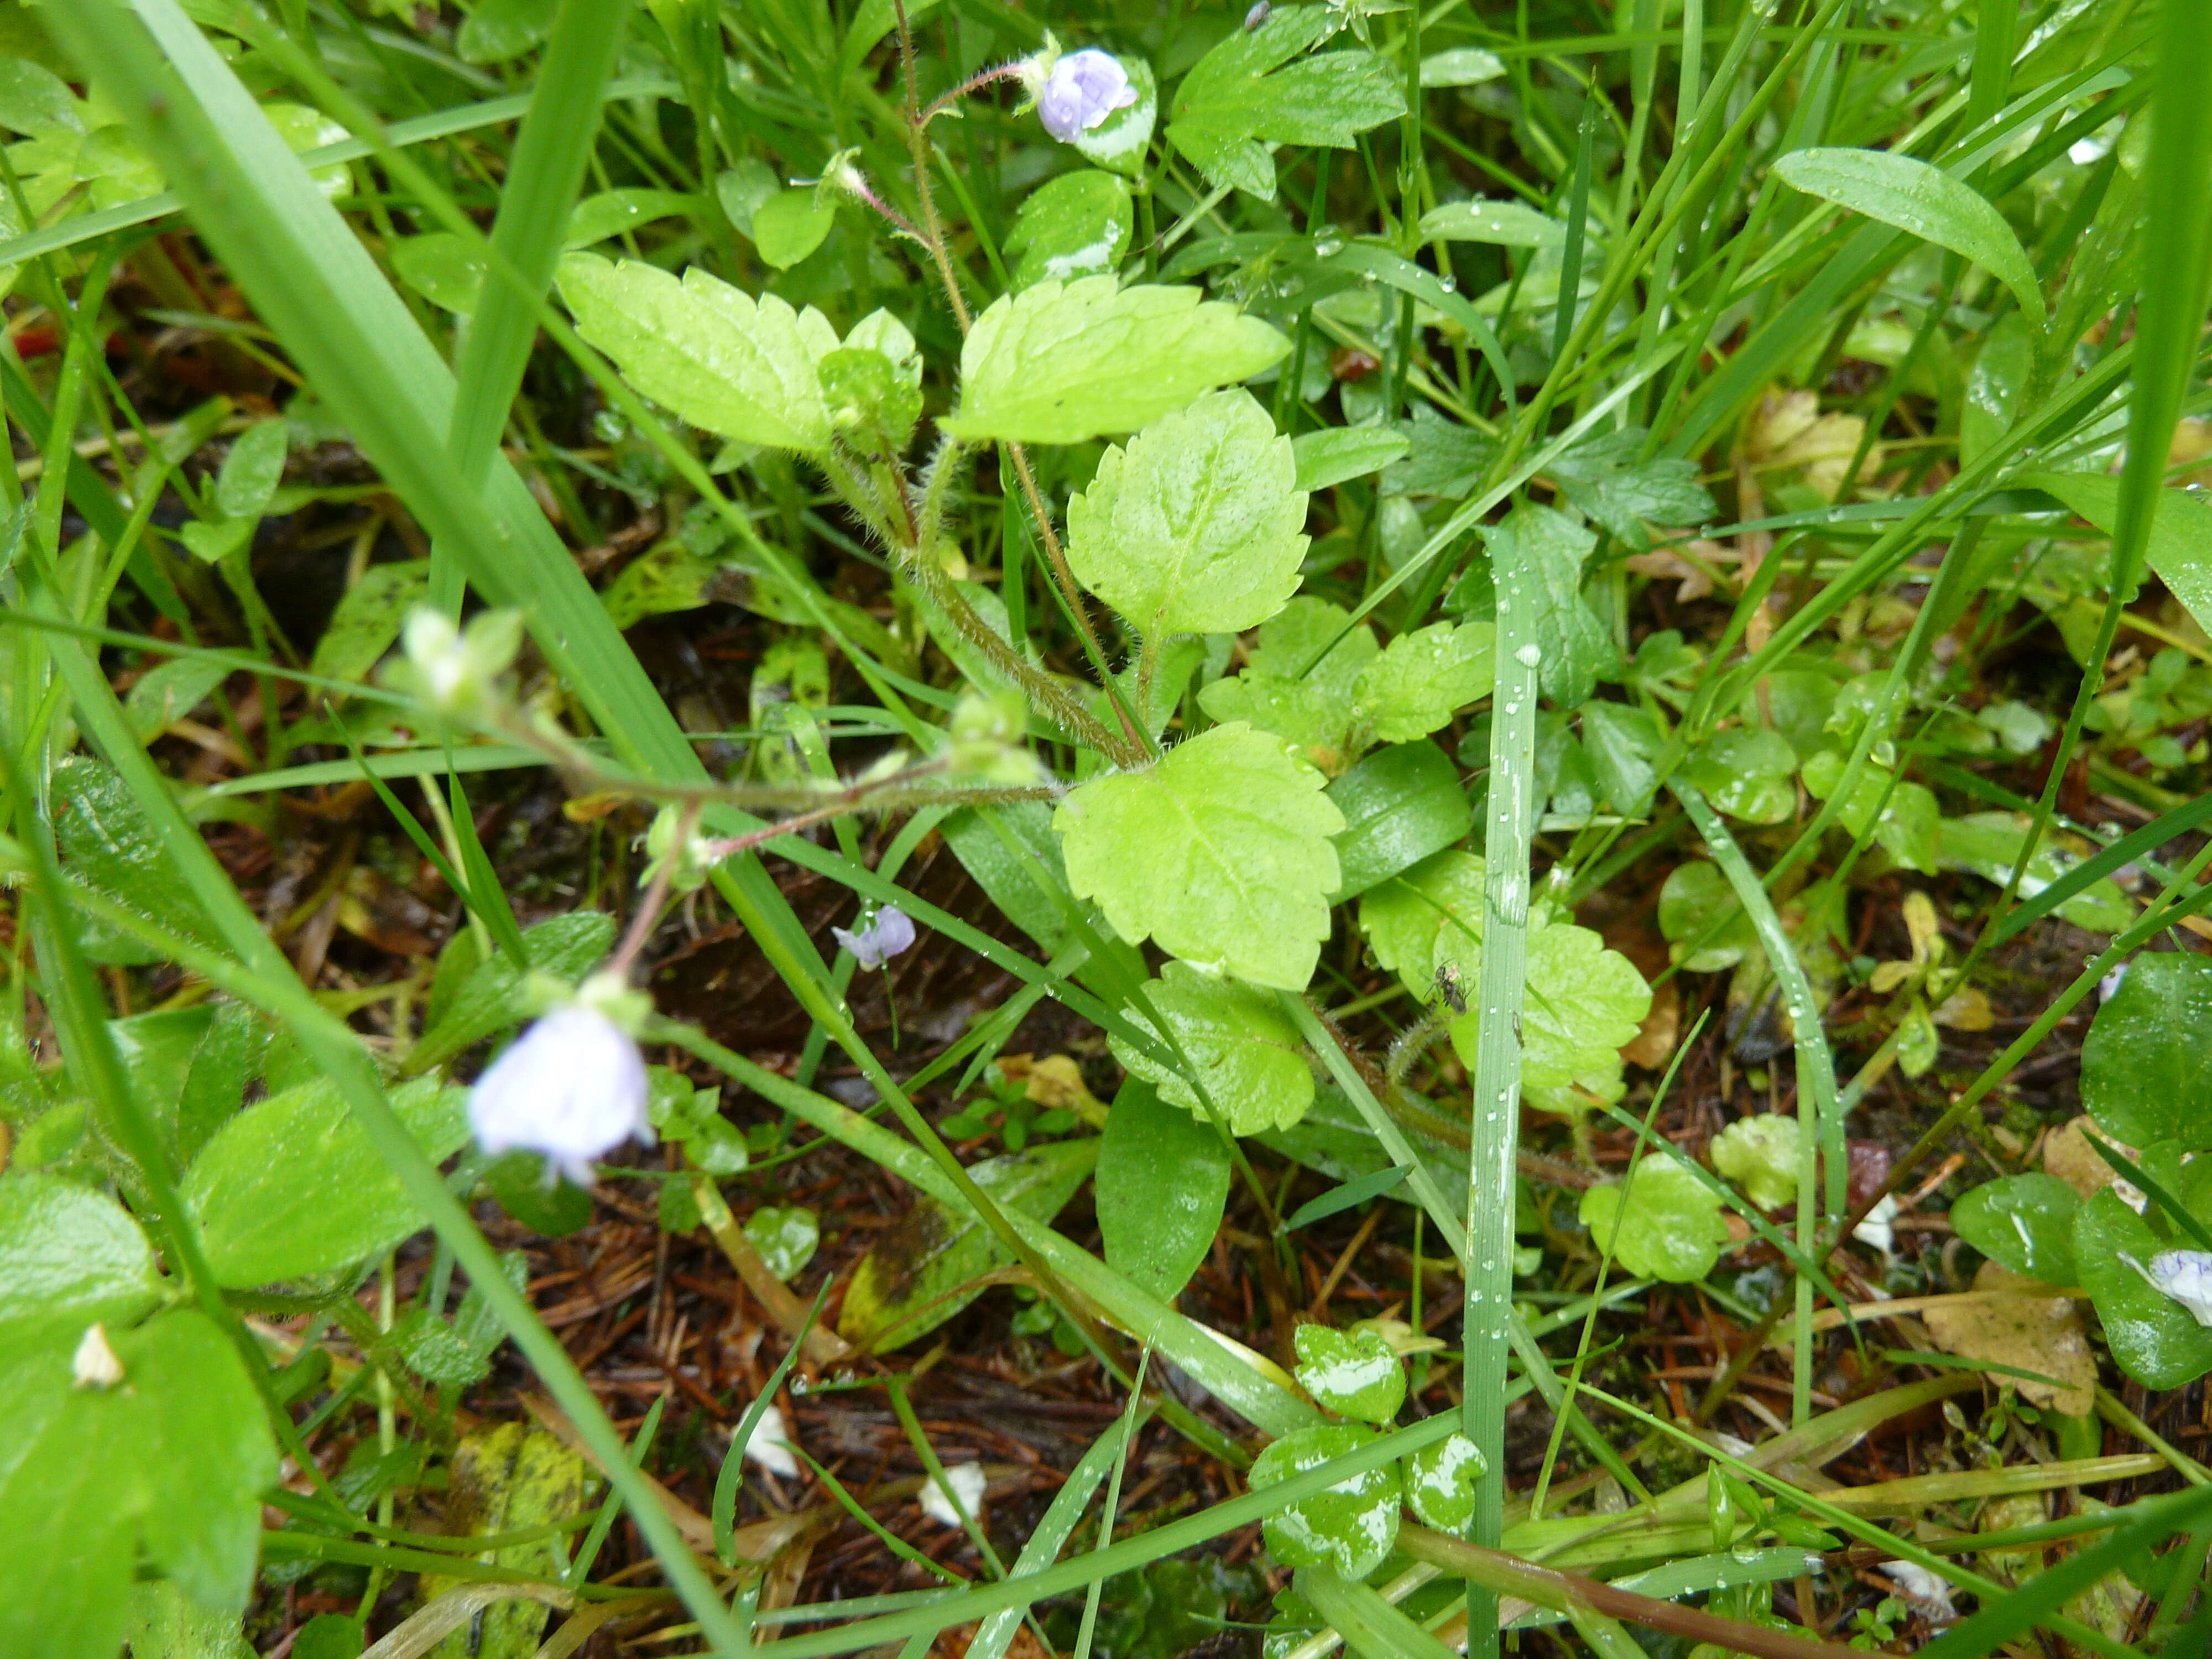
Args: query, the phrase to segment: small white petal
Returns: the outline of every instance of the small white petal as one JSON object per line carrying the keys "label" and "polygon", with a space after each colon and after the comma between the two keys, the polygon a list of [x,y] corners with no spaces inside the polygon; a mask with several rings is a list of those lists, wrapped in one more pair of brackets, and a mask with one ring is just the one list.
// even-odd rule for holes
{"label": "small white petal", "polygon": [[1879,1570],[1896,1583],[1904,1596],[1936,1617],[1946,1620],[1955,1616],[1950,1584],[1931,1570],[1915,1563],[1895,1560],[1881,1563]]}
{"label": "small white petal", "polygon": [[[961,1525],[961,1510],[973,1520],[980,1516],[980,1506],[988,1484],[981,1462],[969,1462],[945,1468],[945,1478],[952,1496],[933,1479],[922,1489],[920,1499],[925,1515],[949,1528]],[[958,1509],[955,1508],[953,1498],[957,1498]]]}
{"label": "small white petal", "polygon": [[798,1479],[802,1469],[792,1450],[785,1421],[779,1407],[772,1405],[766,1408],[746,1444],[744,1457],[775,1476],[788,1479]]}
{"label": "small white petal", "polygon": [[1868,1214],[1867,1218],[1854,1231],[1853,1236],[1856,1240],[1876,1249],[1885,1255],[1892,1254],[1894,1239],[1893,1221],[1899,1209],[1894,1194],[1884,1197]]}
{"label": "small white petal", "polygon": [[2123,963],[2117,965],[2099,981],[2098,990],[2100,1004],[2110,1001],[2121,988],[2128,970],[2128,963]]}
{"label": "small white petal", "polygon": [[514,1148],[537,1152],[580,1186],[591,1184],[593,1161],[629,1137],[650,1146],[653,1138],[646,1112],[648,1088],[644,1065],[633,1040],[604,1014],[589,1006],[571,1005],[554,1009],[532,1024],[479,1079],[470,1096],[471,1126],[483,1150],[495,1155]]}
{"label": "small white petal", "polygon": [[72,1357],[73,1382],[77,1388],[110,1389],[122,1382],[125,1375],[123,1366],[108,1342],[102,1325],[97,1322],[88,1327]]}

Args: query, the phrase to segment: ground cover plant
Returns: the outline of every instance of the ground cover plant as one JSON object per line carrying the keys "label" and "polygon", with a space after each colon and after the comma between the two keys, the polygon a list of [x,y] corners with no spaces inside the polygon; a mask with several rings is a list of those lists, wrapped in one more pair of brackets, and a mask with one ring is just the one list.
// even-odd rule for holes
{"label": "ground cover plant", "polygon": [[739,1654],[1417,1656],[2203,1652],[2212,1432],[2212,410],[2203,366],[2212,246],[2212,9],[2199,0],[1342,0],[1253,5],[980,0],[0,0],[0,388],[15,465],[1,474],[0,1656]]}

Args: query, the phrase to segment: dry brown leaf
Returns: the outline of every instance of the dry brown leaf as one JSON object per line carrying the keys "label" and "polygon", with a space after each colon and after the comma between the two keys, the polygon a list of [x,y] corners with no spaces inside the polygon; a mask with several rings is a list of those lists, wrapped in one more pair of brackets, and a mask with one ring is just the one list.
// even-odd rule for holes
{"label": "dry brown leaf", "polygon": [[1670,980],[1654,993],[1650,1010],[1641,1024],[1638,1036],[1620,1048],[1623,1061],[1654,1070],[1663,1066],[1672,1054],[1680,1036],[1680,1003],[1675,983]]}
{"label": "dry brown leaf", "polygon": [[[2077,1117],[2045,1138],[2043,1146],[2044,1170],[2066,1182],[2086,1201],[2107,1187],[2118,1184],[2127,1187],[2086,1139],[2083,1131],[2093,1121],[2085,1115]],[[2136,1149],[2122,1146],[2118,1149],[2131,1155]]]}
{"label": "dry brown leaf", "polygon": [[[2053,1407],[2070,1416],[2086,1416],[2094,1407],[2097,1367],[2079,1311],[2069,1297],[2025,1293],[2017,1296],[1999,1294],[1974,1301],[1942,1299],[1923,1309],[1920,1316],[1940,1348],[1966,1358],[2036,1372],[2056,1379],[2064,1386],[2001,1376],[2002,1385],[2014,1387],[2038,1407]],[[2034,1283],[1990,1261],[1978,1272],[1974,1289],[1979,1292],[1999,1292]]]}

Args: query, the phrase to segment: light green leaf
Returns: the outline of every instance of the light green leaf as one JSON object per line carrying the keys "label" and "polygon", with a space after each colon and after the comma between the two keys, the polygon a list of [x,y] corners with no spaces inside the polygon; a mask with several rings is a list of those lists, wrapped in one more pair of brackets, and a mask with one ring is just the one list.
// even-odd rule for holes
{"label": "light green leaf", "polygon": [[124,704],[134,733],[143,744],[150,741],[178,720],[188,717],[233,672],[229,665],[195,657],[178,657],[156,665],[133,683]]}
{"label": "light green leaf", "polygon": [[[1869,836],[1903,867],[1932,874],[1938,866],[1942,811],[1931,791],[1917,784],[1899,781],[1892,788],[1887,770],[1869,760],[1840,812],[1839,820],[1854,836]],[[1802,775],[1808,793],[1825,800],[1840,782],[1846,762],[1833,750],[1820,750],[1804,763]]]}
{"label": "light green leaf", "polygon": [[1601,1249],[1611,1245],[1620,1267],[1629,1274],[1676,1283],[1697,1282],[1711,1272],[1729,1237],[1719,1197],[1689,1171],[1662,1155],[1647,1156],[1636,1168],[1630,1185],[1613,1183],[1589,1188],[1582,1195],[1577,1213]]}
{"label": "light green leaf", "polygon": [[1476,1510],[1476,1490],[1488,1465],[1480,1448],[1468,1437],[1457,1433],[1419,1449],[1407,1460],[1405,1480],[1407,1502],[1424,1524],[1449,1534],[1464,1536],[1471,1530]]}
{"label": "light green leaf", "polygon": [[1368,476],[1401,459],[1407,453],[1412,441],[1403,431],[1393,427],[1364,425],[1322,428],[1299,434],[1292,441],[1298,489],[1311,493],[1351,479]]}
{"label": "light green leaf", "polygon": [[1363,49],[1305,57],[1340,27],[1341,16],[1325,6],[1279,6],[1257,29],[1232,31],[1206,53],[1182,80],[1173,105],[1166,136],[1214,185],[1232,185],[1261,197],[1273,195],[1276,178],[1269,146],[1281,143],[1349,149],[1359,134],[1406,112],[1400,78],[1385,62]]}
{"label": "light green leaf", "polygon": [[1278,435],[1269,413],[1242,387],[1204,395],[1184,409],[1153,420],[1124,447],[1109,447],[1089,488],[1069,504],[1067,556],[1079,580],[1113,606],[1149,641],[1179,633],[1232,633],[1255,626],[1279,612],[1296,591],[1309,538],[1303,533],[1308,496],[1295,488],[1295,465],[1291,441]]}
{"label": "light green leaf", "polygon": [[257,521],[251,519],[233,519],[210,521],[195,520],[182,525],[178,535],[190,551],[208,564],[216,564],[244,549],[253,540]]}
{"label": "light green leaf", "polygon": [[271,419],[250,427],[234,439],[218,473],[213,494],[216,507],[232,519],[256,520],[265,511],[281,481],[289,451],[289,426],[283,419]]}
{"label": "light green leaf", "polygon": [[431,232],[396,240],[388,245],[389,257],[395,271],[408,286],[443,309],[460,316],[472,316],[477,304],[487,265],[482,252],[453,233]]}
{"label": "light green leaf", "polygon": [[1711,1143],[1711,1159],[1715,1169],[1736,1184],[1753,1203],[1765,1209],[1773,1209],[1795,1201],[1803,1139],[1802,1127],[1796,1118],[1769,1112],[1729,1122]]}
{"label": "light green leaf", "polygon": [[1565,245],[1568,228],[1564,222],[1525,204],[1508,199],[1476,198],[1442,205],[1424,214],[1418,227],[1423,240],[1464,240],[1500,246],[1534,248],[1557,247]]}
{"label": "light green leaf", "polygon": [[1406,1395],[1407,1380],[1402,1364],[1386,1340],[1373,1330],[1345,1331],[1309,1322],[1297,1327],[1293,1339],[1298,1360],[1295,1378],[1320,1405],[1340,1415],[1384,1426],[1394,1421]]}
{"label": "light green leaf", "polygon": [[2079,1284],[2073,1248],[2073,1231],[2081,1200],[2075,1189],[2053,1174],[2027,1173],[2002,1177],[1973,1188],[1952,1205],[1950,1216],[1954,1232],[1985,1256],[2027,1278],[2060,1287]]}
{"label": "light green leaf", "polygon": [[[963,1309],[982,1289],[972,1282],[1012,1259],[1001,1241],[974,1214],[925,1194],[897,1225],[885,1232],[855,1268],[844,1299],[837,1328],[847,1340],[880,1352],[917,1340]],[[1045,1144],[974,1164],[969,1170],[975,1183],[1000,1207],[1048,1223],[1072,1197],[1099,1156],[1099,1140],[1087,1139]]]}
{"label": "light green leaf", "polygon": [[454,45],[463,61],[472,64],[498,64],[516,58],[541,43],[550,32],[557,0],[482,0],[463,22]]}
{"label": "light green leaf", "polygon": [[0,1182],[0,1334],[8,1342],[25,1340],[21,1327],[52,1323],[68,1326],[72,1340],[94,1321],[125,1324],[150,1308],[161,1294],[162,1284],[150,1247],[137,1223],[113,1200],[77,1182],[45,1175],[21,1172]]}
{"label": "light green leaf", "polygon": [[[1325,773],[1340,774],[1354,757],[1350,744],[1354,686],[1380,648],[1371,629],[1363,623],[1346,631],[1350,613],[1321,599],[1301,595],[1263,625],[1243,672],[1205,686],[1200,693],[1200,707],[1219,722],[1244,721],[1281,738]],[[1310,670],[1306,667],[1324,648],[1328,653]]]}
{"label": "light green leaf", "polygon": [[2212,1369],[2212,1329],[2200,1324],[2192,1313],[2154,1288],[2146,1275],[2154,1258],[2175,1244],[2154,1234],[2148,1222],[2107,1186],[2081,1206],[2074,1222],[2072,1249],[2080,1284],[2089,1293],[2105,1328],[2112,1358],[2124,1370],[2151,1389],[2179,1389]]}
{"label": "light green leaf", "polygon": [[[1463,46],[1450,48],[1423,57],[1419,70],[1419,82],[1423,88],[1451,88],[1478,84],[1505,75],[1504,62],[1494,53],[1482,48]],[[1424,226],[1422,234],[1425,240],[1431,234]]]}
{"label": "light green leaf", "polygon": [[2212,959],[2188,953],[2144,951],[2132,958],[2118,991],[2099,1008],[2081,1050],[2081,1104],[2107,1135],[2127,1146],[2142,1147],[2172,1137],[2191,1151],[2212,1150]]}
{"label": "light green leaf", "polygon": [[776,1279],[788,1282],[805,1268],[815,1255],[820,1238],[817,1212],[803,1206],[763,1206],[748,1217],[743,1230]]}
{"label": "light green leaf", "polygon": [[1377,738],[1392,743],[1408,743],[1448,725],[1460,709],[1490,694],[1494,677],[1495,624],[1483,621],[1458,624],[1440,621],[1414,632],[1398,635],[1363,671],[1354,690],[1354,711]]}
{"label": "light green leaf", "polygon": [[0,127],[33,137],[52,132],[82,134],[86,129],[81,106],[64,82],[50,69],[21,56],[0,57]]}
{"label": "light green leaf", "polygon": [[2015,416],[2018,396],[2032,372],[2035,339],[2024,318],[2015,312],[2002,318],[1987,336],[1966,379],[1960,416],[1959,451],[1961,465],[1971,465],[2002,437]]}
{"label": "light green leaf", "polygon": [[1299,991],[1310,981],[1329,924],[1327,896],[1339,886],[1340,871],[1330,837],[1344,827],[1342,814],[1322,793],[1325,779],[1291,759],[1279,740],[1241,724],[1228,723],[1179,744],[1147,770],[1094,778],[1066,797],[1054,813],[1073,892],[1098,902],[1118,933],[1133,945],[1151,936],[1170,954],[1258,985]]}
{"label": "light green leaf", "polygon": [[1502,580],[1516,568],[1522,572],[1523,589],[1537,597],[1539,610],[1532,632],[1539,659],[1540,684],[1544,695],[1564,707],[1587,702],[1598,678],[1617,671],[1617,657],[1609,632],[1580,593],[1582,562],[1595,545],[1595,536],[1550,507],[1522,507],[1481,532]]}
{"label": "light green leaf", "polygon": [[[388,1249],[425,1224],[415,1206],[345,1107],[336,1085],[319,1080],[287,1091],[231,1119],[208,1143],[185,1177],[183,1192],[203,1226],[209,1260],[220,1284],[240,1289],[326,1272]],[[465,1091],[423,1078],[392,1091],[392,1107],[434,1162],[449,1156],[466,1139]]]}
{"label": "light green leaf", "polygon": [[[1171,1306],[1212,1249],[1224,1214],[1231,1173],[1231,1158],[1218,1132],[1185,1107],[1169,1104],[1142,1078],[1133,1074],[1117,1093],[1103,1133],[1095,1182],[1096,1206],[1107,1264],[1138,1287]],[[1273,1000],[1248,993],[1257,1004]],[[1170,973],[1188,972],[1172,963]]]}
{"label": "light green leaf", "polygon": [[572,211],[563,246],[569,250],[586,247],[663,217],[698,212],[702,204],[700,198],[683,192],[632,186],[600,191],[582,198]]}
{"label": "light green leaf", "polygon": [[[402,1069],[411,1073],[430,1069],[504,1028],[520,1022],[529,1011],[524,988],[525,968],[500,955],[476,964],[408,1055]],[[521,935],[531,968],[571,983],[580,980],[605,953],[614,939],[614,919],[601,911],[580,911],[536,924]]]}
{"label": "light green leaf", "polygon": [[2011,289],[2025,313],[2040,328],[2045,319],[2045,307],[2034,270],[2014,231],[1996,208],[1970,185],[1922,160],[1881,150],[1815,147],[1789,152],[1776,160],[1772,170],[1786,185],[1942,246],[1988,270]]}
{"label": "light green leaf", "polygon": [[[1293,1566],[1331,1565],[1348,1578],[1363,1579],[1383,1562],[1397,1538],[1402,1489],[1400,1468],[1393,1463],[1351,1478],[1264,1518],[1263,1533],[1268,1550],[1280,1563]],[[1357,1450],[1376,1437],[1378,1431],[1358,1423],[1298,1430],[1273,1441],[1253,1463],[1249,1485],[1255,1492]]]}
{"label": "light green leaf", "polygon": [[1792,779],[1799,766],[1796,751],[1784,737],[1769,728],[1737,726],[1714,734],[1685,759],[1682,769],[1685,778],[1705,793],[1717,810],[1742,822],[1765,825],[1786,822],[1796,813],[1797,799]]}
{"label": "light green leaf", "polygon": [[[1938,830],[1938,860],[1943,868],[1969,871],[1999,886],[2009,881],[2029,826],[2028,818],[2000,811],[1943,819]],[[2134,919],[2135,908],[2115,883],[2108,878],[2098,881],[2058,906],[2057,914],[2075,926],[2109,933],[2124,928]],[[2035,897],[2081,860],[2046,839],[2029,860],[2017,890],[2021,899]]]}
{"label": "light green leaf", "polygon": [[1486,872],[1481,857],[1465,852],[1445,850],[1369,892],[1361,901],[1358,923],[1381,966],[1397,974],[1416,999],[1425,1003],[1437,997],[1437,969],[1444,961],[1461,964],[1471,984],[1479,954],[1484,916]]}
{"label": "light green leaf", "polygon": [[[51,784],[57,842],[64,871],[118,903],[196,942],[213,944],[202,909],[179,875],[140,805],[110,766],[87,755],[65,757],[53,769]],[[134,966],[161,959],[157,951],[94,919],[80,917],[77,923],[81,946],[92,961]]]}
{"label": "light green leaf", "polygon": [[311,667],[314,673],[341,680],[362,681],[394,644],[408,612],[421,601],[427,590],[428,564],[426,560],[370,566],[339,601],[314,649]]}
{"label": "light green leaf", "polygon": [[[1553,922],[1529,933],[1527,945],[1527,994],[1522,1021],[1522,1082],[1524,1102],[1539,1110],[1567,1113],[1586,1110],[1592,1100],[1616,1101],[1624,1091],[1620,1047],[1635,1039],[1650,1007],[1650,989],[1628,958],[1607,948],[1600,934],[1570,923]],[[1471,1069],[1474,1061],[1479,1011],[1455,1017],[1449,1030],[1455,1048]],[[1470,963],[1465,969],[1470,985],[1478,977]]]}
{"label": "light green leaf", "polygon": [[1143,177],[1150,138],[1157,118],[1157,80],[1149,61],[1131,52],[1116,55],[1127,76],[1130,91],[1135,94],[1134,102],[1109,114],[1098,126],[1081,132],[1072,141],[1073,148],[1096,164],[1133,179]]}
{"label": "light green leaf", "polygon": [[1467,836],[1472,829],[1472,807],[1455,767],[1433,743],[1416,742],[1393,745],[1371,753],[1329,785],[1327,793],[1346,817],[1346,827],[1335,838],[1341,877],[1337,900],[1356,896]]}
{"label": "light green leaf", "polygon": [[835,222],[835,209],[823,203],[815,187],[786,188],[757,206],[752,216],[750,234],[763,261],[778,269],[788,269],[809,257],[823,243]]}
{"label": "light green leaf", "polygon": [[680,280],[651,264],[627,260],[616,264],[587,253],[571,253],[559,265],[558,286],[585,338],[612,357],[634,387],[694,425],[741,441],[817,454],[829,447],[830,422],[818,384],[816,362],[837,345],[834,329],[811,307],[800,313],[773,294],[756,300],[695,266]]}
{"label": "light green leaf", "polygon": [[1017,290],[1045,278],[1061,281],[1114,271],[1127,246],[1134,222],[1128,185],[1113,173],[1086,169],[1052,179],[1024,201],[1006,243],[1006,252],[1020,256],[1012,276]]}
{"label": "light green leaf", "polygon": [[[1230,1132],[1239,1136],[1293,1124],[1304,1115],[1315,1097],[1313,1076],[1302,1038],[1273,996],[1171,960],[1146,988],[1150,1001],[1167,1023],[1196,1074],[1195,1081],[1224,1115]],[[1152,1083],[1162,1098],[1194,1115],[1204,1115],[1206,1107],[1192,1080],[1118,1038],[1109,1039],[1115,1055],[1133,1075]],[[1138,1008],[1127,1016],[1139,1030],[1158,1036],[1157,1025]]]}
{"label": "light green leaf", "polygon": [[994,301],[977,319],[963,349],[961,407],[942,424],[966,441],[997,438],[1060,445],[1137,429],[1212,387],[1242,381],[1286,356],[1290,344],[1278,331],[1218,301],[1203,301],[1195,288],[1139,285],[1121,289],[1112,276],[1100,276],[1063,283],[1048,280]]}
{"label": "light green leaf", "polygon": [[[2158,490],[2146,550],[2149,567],[2200,625],[2212,629],[2212,505],[2195,492],[2178,488]],[[2120,481],[2117,477],[2089,473],[2038,473],[2021,476],[2015,482],[2043,489],[2061,500],[2070,510],[2110,536],[2117,530]]]}

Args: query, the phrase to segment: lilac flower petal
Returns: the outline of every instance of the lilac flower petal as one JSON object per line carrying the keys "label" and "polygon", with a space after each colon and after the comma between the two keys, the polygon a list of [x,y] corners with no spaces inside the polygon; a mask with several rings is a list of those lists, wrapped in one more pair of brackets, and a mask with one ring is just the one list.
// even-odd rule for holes
{"label": "lilac flower petal", "polygon": [[886,961],[912,947],[917,933],[913,921],[896,907],[885,907],[864,927],[853,931],[834,927],[831,931],[837,943],[854,955],[860,968],[870,970],[879,969]]}
{"label": "lilac flower petal", "polygon": [[599,1010],[576,1004],[554,1009],[532,1024],[478,1079],[468,1101],[471,1126],[481,1147],[495,1155],[516,1148],[544,1155],[550,1173],[563,1172],[580,1187],[591,1183],[593,1161],[629,1138],[650,1145],[653,1138],[647,1115],[647,1081],[642,1060],[633,1040]]}
{"label": "lilac flower petal", "polygon": [[1112,55],[1093,48],[1061,56],[1054,64],[1038,100],[1039,116],[1049,135],[1061,142],[1073,142],[1084,132],[1098,128],[1115,111],[1132,106],[1138,97],[1124,69]]}

